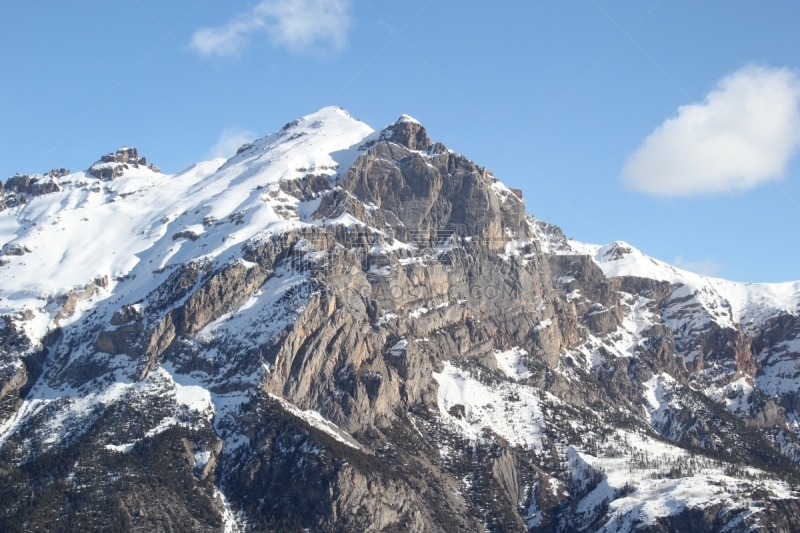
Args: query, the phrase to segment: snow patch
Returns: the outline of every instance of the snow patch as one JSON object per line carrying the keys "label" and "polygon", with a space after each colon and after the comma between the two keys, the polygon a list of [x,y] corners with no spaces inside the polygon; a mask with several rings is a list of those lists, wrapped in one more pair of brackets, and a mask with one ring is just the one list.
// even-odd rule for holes
{"label": "snow patch", "polygon": [[323,417],[320,413],[312,410],[302,410],[292,404],[283,398],[269,392],[269,396],[278,401],[284,409],[293,415],[303,420],[313,427],[324,432],[338,441],[352,448],[360,450],[362,449],[361,445],[350,435],[342,430],[337,426]]}
{"label": "snow patch", "polygon": [[524,357],[529,353],[518,346],[506,351],[495,351],[494,355],[497,361],[498,368],[508,377],[514,379],[526,379],[532,375],[525,364]]}
{"label": "snow patch", "polygon": [[506,439],[510,444],[536,450],[542,450],[542,439],[545,435],[540,395],[530,388],[511,383],[500,383],[494,386],[486,385],[454,366],[449,362],[445,362],[443,372],[432,374],[439,385],[437,399],[441,417],[447,423],[456,428],[473,442],[481,439],[485,427]]}

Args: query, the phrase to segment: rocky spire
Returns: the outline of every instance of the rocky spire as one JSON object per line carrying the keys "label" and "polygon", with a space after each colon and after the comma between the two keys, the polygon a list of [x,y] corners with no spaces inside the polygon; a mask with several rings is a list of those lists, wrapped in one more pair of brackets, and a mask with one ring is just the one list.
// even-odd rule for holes
{"label": "rocky spire", "polygon": [[[475,236],[492,242],[494,246],[504,246],[510,235],[527,236],[530,228],[525,223],[524,203],[485,169],[466,158],[449,150],[442,144],[432,142],[422,124],[404,114],[398,121],[383,130],[378,139],[350,168],[343,177],[341,186],[361,202],[376,205],[389,215],[389,219],[371,221],[377,227],[391,226],[398,238],[405,240],[411,238],[408,232],[428,231],[445,232],[462,236]],[[323,202],[335,202],[334,196]]]}
{"label": "rocky spire", "polygon": [[411,150],[415,150],[420,151],[429,149],[433,144],[421,123],[407,115],[402,115],[395,123],[384,129],[381,136],[381,140],[397,143]]}
{"label": "rocky spire", "polygon": [[160,172],[160,169],[154,164],[147,165],[147,161],[145,157],[139,157],[138,150],[132,147],[122,147],[114,153],[109,153],[102,156],[100,160],[95,163],[89,168],[88,173],[96,178],[106,180],[113,180],[123,174],[129,167],[138,168],[141,166],[148,168],[154,172]]}

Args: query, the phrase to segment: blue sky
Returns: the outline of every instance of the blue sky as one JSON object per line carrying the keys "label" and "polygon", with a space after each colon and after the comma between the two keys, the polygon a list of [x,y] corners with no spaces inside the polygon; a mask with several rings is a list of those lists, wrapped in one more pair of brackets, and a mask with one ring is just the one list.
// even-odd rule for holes
{"label": "blue sky", "polygon": [[798,118],[797,72],[800,67],[799,2],[510,2],[330,0],[174,1],[135,0],[3,3],[0,21],[0,177],[55,168],[85,169],[103,153],[131,144],[166,171],[176,171],[242,141],[280,128],[285,122],[327,105],[339,105],[377,129],[406,113],[422,121],[434,139],[488,167],[509,186],[522,188],[530,213],[562,227],[569,236],[595,244],[623,239],[653,256],[685,268],[742,281],[781,281],[800,279],[800,158],[796,157]]}

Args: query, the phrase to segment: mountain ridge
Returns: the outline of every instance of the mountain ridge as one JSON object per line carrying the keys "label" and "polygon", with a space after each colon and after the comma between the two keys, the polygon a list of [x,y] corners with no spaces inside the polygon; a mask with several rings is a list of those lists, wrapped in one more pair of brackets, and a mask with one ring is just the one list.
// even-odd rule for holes
{"label": "mountain ridge", "polygon": [[5,255],[1,261],[0,466],[5,477],[3,528],[26,531],[65,520],[74,528],[225,530],[319,530],[666,531],[690,527],[741,532],[765,523],[775,531],[791,531],[800,508],[797,379],[800,374],[800,284],[737,284],[683,272],[618,241],[602,247],[566,239],[560,229],[526,214],[523,199],[483,167],[431,140],[421,123],[405,115],[379,132],[331,106],[289,123],[282,130],[243,146],[229,160],[211,160],[167,176],[127,147],[101,160],[95,172],[51,173],[48,192],[17,189],[0,218]]}

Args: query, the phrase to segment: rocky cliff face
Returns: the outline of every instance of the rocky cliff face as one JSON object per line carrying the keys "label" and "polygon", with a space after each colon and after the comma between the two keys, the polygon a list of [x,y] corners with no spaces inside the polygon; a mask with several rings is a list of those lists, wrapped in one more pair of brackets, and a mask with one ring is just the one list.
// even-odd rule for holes
{"label": "rocky cliff face", "polygon": [[[57,189],[0,213],[14,231],[5,236],[0,341],[0,530],[96,529],[223,531],[680,531],[796,531],[800,456],[797,439],[798,286],[743,286],[695,276],[658,263],[622,242],[599,248],[569,240],[555,227],[527,215],[520,193],[507,188],[488,171],[431,139],[423,126],[407,116],[377,133],[337,108],[326,108],[240,149],[235,158],[202,163],[175,175],[162,175],[130,149],[111,154],[84,173],[50,176]],[[60,249],[62,234],[74,236],[68,248]]]}

